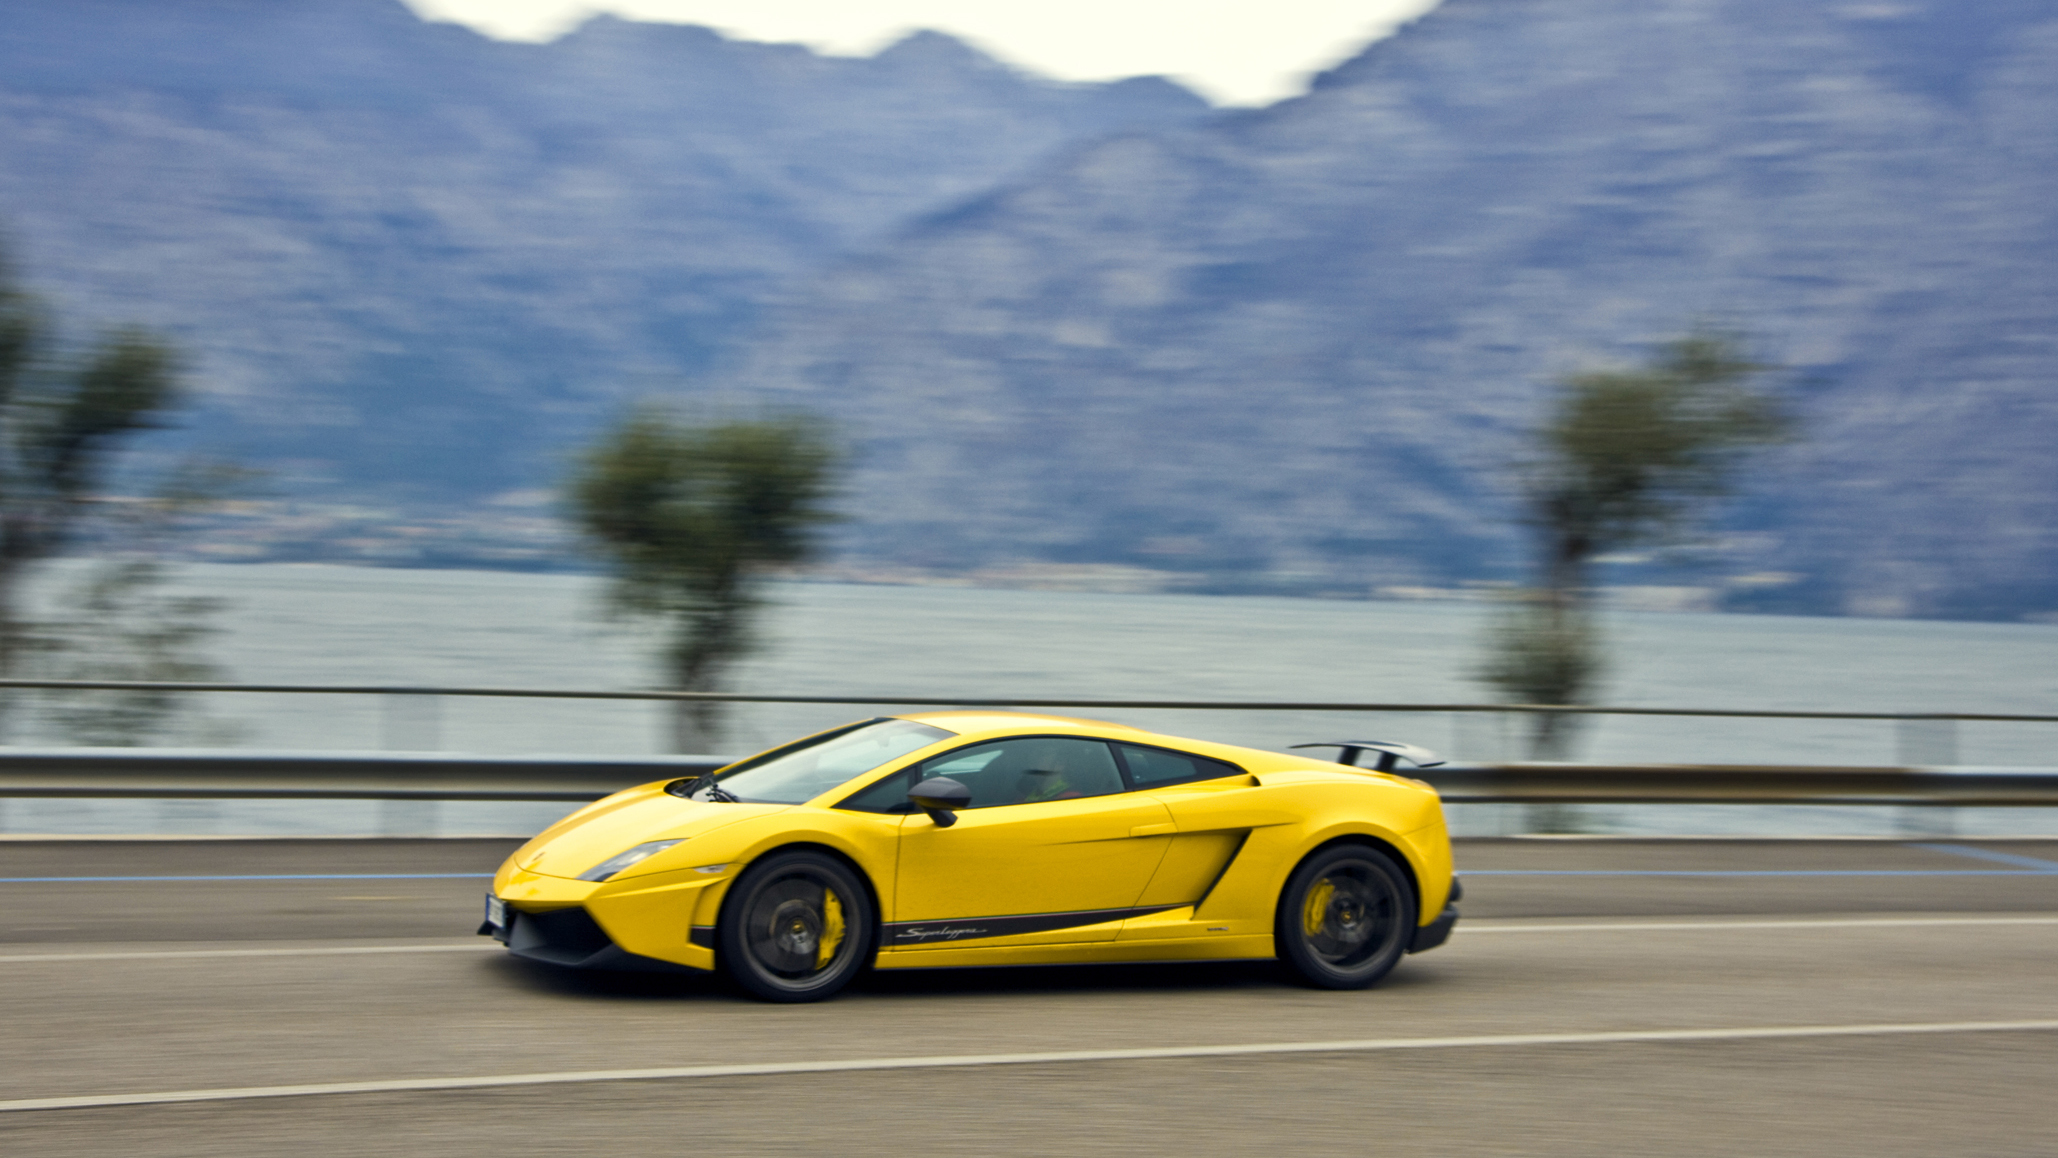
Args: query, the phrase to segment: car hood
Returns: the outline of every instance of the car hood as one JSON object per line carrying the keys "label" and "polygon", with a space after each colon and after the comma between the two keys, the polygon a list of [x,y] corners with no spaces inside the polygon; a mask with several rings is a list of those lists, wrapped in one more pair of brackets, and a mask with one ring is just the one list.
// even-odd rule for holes
{"label": "car hood", "polygon": [[518,850],[512,859],[517,868],[544,876],[575,878],[603,861],[643,842],[667,839],[688,839],[749,818],[789,809],[785,804],[732,804],[691,801],[666,794],[656,785],[620,793],[589,806],[554,824]]}

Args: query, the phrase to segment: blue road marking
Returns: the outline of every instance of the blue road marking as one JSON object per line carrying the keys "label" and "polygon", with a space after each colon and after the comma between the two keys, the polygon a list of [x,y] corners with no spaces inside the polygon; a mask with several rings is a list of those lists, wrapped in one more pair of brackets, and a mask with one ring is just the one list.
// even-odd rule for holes
{"label": "blue road marking", "polygon": [[61,876],[0,878],[0,883],[122,883],[183,882],[410,880],[455,879],[491,879],[492,873],[395,873],[391,874],[291,874],[245,875],[147,876]]}
{"label": "blue road marking", "polygon": [[2058,872],[2058,861],[2049,860],[1957,844],[1939,843],[1912,844],[1909,847],[1964,857],[1983,860],[2046,872]]}

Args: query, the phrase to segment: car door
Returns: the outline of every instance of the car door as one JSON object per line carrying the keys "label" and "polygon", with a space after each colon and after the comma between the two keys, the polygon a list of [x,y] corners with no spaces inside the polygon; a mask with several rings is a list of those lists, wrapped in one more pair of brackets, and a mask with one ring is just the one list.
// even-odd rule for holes
{"label": "car door", "polygon": [[[1301,816],[1281,803],[1277,792],[1259,786],[1245,770],[1221,760],[1154,746],[1116,743],[1130,785],[1166,805],[1178,832],[1152,881],[1136,904],[1144,912],[1119,932],[1118,941],[1143,941],[1204,935],[1270,935],[1271,907],[1263,900],[1253,903],[1244,881],[1271,871],[1275,855],[1265,852],[1269,830],[1287,831]],[[1194,908],[1183,923],[1171,908]]]}
{"label": "car door", "polygon": [[973,746],[932,759],[913,772],[908,782],[946,775],[972,790],[973,804],[955,813],[955,823],[943,828],[920,812],[906,817],[901,826],[893,919],[885,925],[883,947],[895,951],[954,945],[1042,944],[1114,940],[1122,920],[1137,913],[1137,901],[1162,859],[1174,826],[1163,803],[1128,791],[1106,743],[1075,737],[1018,737]]}

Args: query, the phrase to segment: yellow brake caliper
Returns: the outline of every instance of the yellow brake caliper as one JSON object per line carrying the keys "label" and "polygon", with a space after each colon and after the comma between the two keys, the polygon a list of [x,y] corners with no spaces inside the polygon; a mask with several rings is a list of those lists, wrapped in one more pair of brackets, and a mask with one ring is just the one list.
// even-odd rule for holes
{"label": "yellow brake caliper", "polygon": [[817,969],[826,967],[833,958],[845,934],[845,921],[840,900],[833,891],[824,889],[824,926],[819,940]]}
{"label": "yellow brake caliper", "polygon": [[1319,934],[1326,922],[1328,906],[1335,893],[1335,884],[1325,877],[1309,890],[1303,913],[1304,931],[1311,936]]}

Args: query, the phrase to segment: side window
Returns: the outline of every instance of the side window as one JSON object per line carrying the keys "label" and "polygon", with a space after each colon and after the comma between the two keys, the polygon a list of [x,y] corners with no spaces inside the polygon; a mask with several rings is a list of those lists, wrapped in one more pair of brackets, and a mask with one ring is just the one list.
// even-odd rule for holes
{"label": "side window", "polygon": [[1124,744],[1116,744],[1132,782],[1138,789],[1176,783],[1244,775],[1243,770],[1225,762],[1168,750]]}
{"label": "side window", "polygon": [[903,770],[887,777],[837,804],[838,808],[878,813],[905,814],[915,811],[915,807],[906,797],[914,781],[910,770]]}
{"label": "side window", "polygon": [[1026,737],[981,744],[933,758],[918,768],[917,779],[944,775],[963,784],[972,792],[971,809],[1114,794],[1126,790],[1109,747],[1101,741],[1058,737]]}

